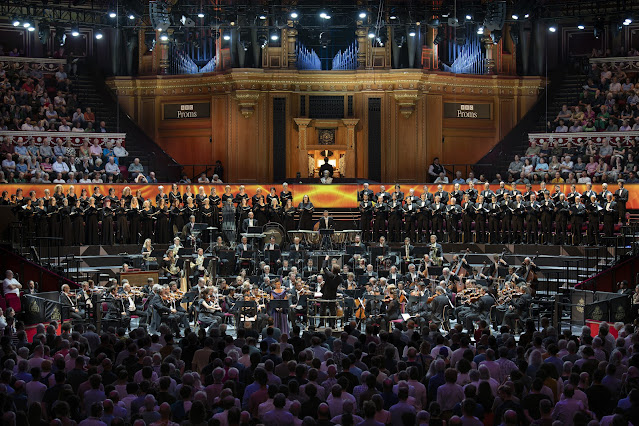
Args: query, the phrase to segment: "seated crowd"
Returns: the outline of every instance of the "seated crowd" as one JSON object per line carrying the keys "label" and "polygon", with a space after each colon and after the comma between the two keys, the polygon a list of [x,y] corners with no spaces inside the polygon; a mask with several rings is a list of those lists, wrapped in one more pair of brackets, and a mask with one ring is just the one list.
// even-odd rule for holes
{"label": "seated crowd", "polygon": [[528,320],[518,342],[506,325],[495,334],[481,321],[477,330],[467,334],[460,325],[443,334],[434,323],[421,336],[412,320],[387,333],[370,324],[362,333],[353,321],[336,337],[329,328],[324,333],[310,330],[302,334],[296,325],[289,336],[274,326],[271,318],[264,329],[240,328],[235,338],[228,333],[225,323],[189,333],[178,342],[164,323],[157,334],[149,335],[145,329],[108,329],[97,335],[94,325],[62,323],[61,334],[56,336],[56,323],[38,325],[32,342],[27,340],[24,324],[12,317],[2,318],[5,325],[1,344],[0,403],[4,425],[178,425],[360,425],[364,426],[403,425],[555,425],[627,425],[639,418],[639,335],[631,324],[616,323],[619,335],[616,340],[605,323],[594,337],[586,326],[580,336],[553,328],[544,316],[539,330],[532,319]]}

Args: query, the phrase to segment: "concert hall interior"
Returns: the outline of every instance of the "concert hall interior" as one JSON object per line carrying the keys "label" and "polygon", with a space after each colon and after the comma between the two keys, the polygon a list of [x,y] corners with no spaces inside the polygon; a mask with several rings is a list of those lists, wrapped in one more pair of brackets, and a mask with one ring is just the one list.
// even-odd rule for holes
{"label": "concert hall interior", "polygon": [[579,0],[242,0],[0,0],[0,207],[0,423],[4,425],[117,426],[285,425],[624,426],[637,423],[639,412],[639,2]]}

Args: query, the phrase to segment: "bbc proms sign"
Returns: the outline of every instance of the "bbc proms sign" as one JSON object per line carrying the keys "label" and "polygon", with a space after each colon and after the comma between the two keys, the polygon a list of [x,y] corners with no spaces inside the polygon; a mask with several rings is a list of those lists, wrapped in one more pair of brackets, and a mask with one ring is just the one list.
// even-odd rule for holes
{"label": "bbc proms sign", "polygon": [[164,104],[164,120],[175,119],[207,118],[210,118],[210,103],[187,103],[183,104]]}
{"label": "bbc proms sign", "polygon": [[444,114],[444,118],[476,119],[491,119],[491,104],[477,104],[455,103],[444,103],[443,107]]}

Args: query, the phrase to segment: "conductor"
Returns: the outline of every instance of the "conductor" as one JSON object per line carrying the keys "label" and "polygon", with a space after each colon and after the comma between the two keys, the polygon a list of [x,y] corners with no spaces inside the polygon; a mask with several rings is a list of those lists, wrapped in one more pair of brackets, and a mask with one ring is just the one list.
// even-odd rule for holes
{"label": "conductor", "polygon": [[[337,263],[333,264],[332,269],[328,269],[329,256],[327,255],[324,260],[322,268],[324,276],[324,283],[322,289],[322,299],[329,300],[332,302],[323,303],[320,311],[322,316],[324,316],[327,308],[330,316],[336,316],[336,302],[333,302],[337,296],[337,288],[343,284],[343,279],[340,275],[340,267]],[[335,326],[335,319],[329,319],[329,327],[334,328]]]}
{"label": "conductor", "polygon": [[324,171],[329,171],[329,174],[332,178],[334,170],[333,166],[329,163],[329,159],[330,158],[326,157],[324,158],[324,162],[325,163],[320,166],[319,171],[320,176],[324,176]]}

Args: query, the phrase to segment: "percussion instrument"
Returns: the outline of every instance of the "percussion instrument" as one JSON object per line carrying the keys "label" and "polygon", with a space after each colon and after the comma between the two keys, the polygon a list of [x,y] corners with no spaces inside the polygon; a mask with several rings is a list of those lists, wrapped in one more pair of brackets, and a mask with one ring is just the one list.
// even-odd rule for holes
{"label": "percussion instrument", "polygon": [[270,242],[270,238],[272,235],[275,239],[275,243],[281,246],[281,245],[284,240],[285,235],[285,231],[284,227],[280,224],[276,222],[269,222],[264,226],[263,231],[264,234],[263,243],[266,244]]}
{"label": "percussion instrument", "polygon": [[338,244],[340,245],[345,243],[347,238],[347,234],[343,231],[336,231],[329,237],[331,238],[331,242],[336,245]]}
{"label": "percussion instrument", "polygon": [[346,242],[349,243],[354,243],[356,239],[357,236],[360,236],[362,231],[358,230],[343,230],[345,231],[341,231],[346,234]]}

